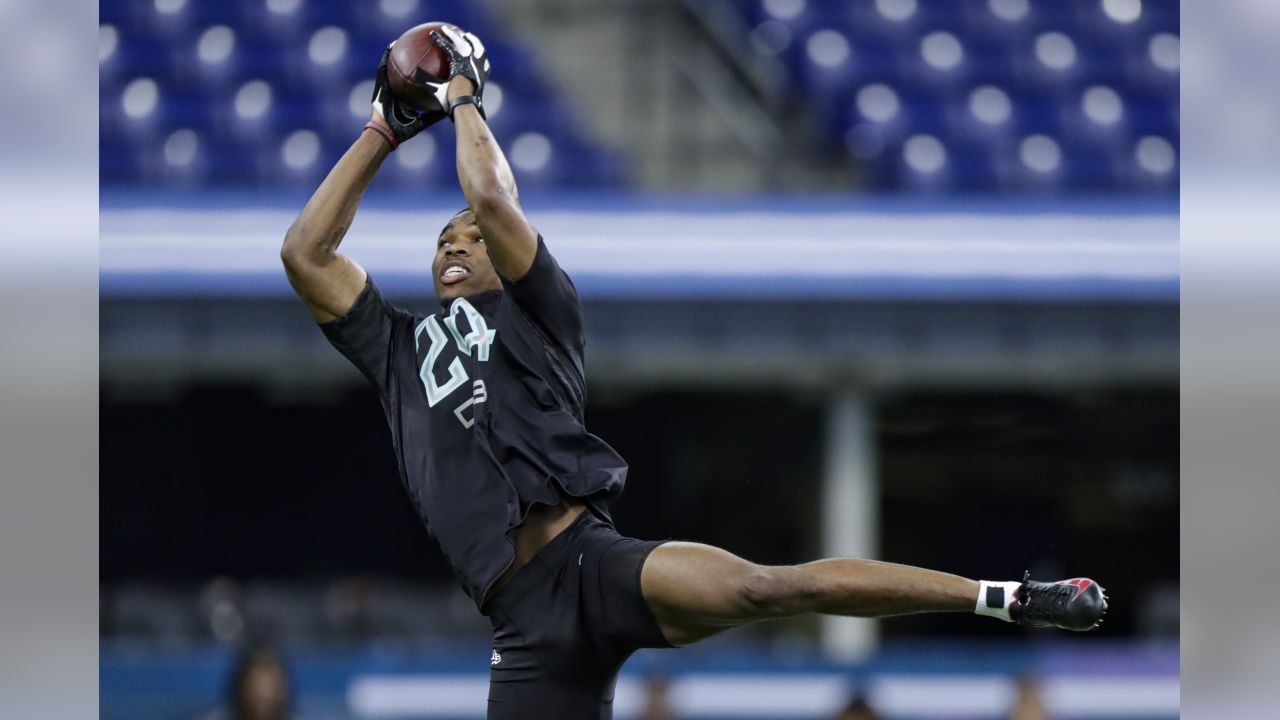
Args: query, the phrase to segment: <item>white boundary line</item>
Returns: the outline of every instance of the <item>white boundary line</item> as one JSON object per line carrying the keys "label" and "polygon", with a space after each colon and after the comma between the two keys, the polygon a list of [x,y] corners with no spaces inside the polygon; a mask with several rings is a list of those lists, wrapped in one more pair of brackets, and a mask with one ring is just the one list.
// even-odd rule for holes
{"label": "white boundary line", "polygon": [[[681,716],[704,718],[820,718],[836,713],[855,688],[849,676],[836,673],[792,674],[690,674],[673,677],[669,690],[672,703]],[[949,718],[1002,715],[1011,707],[1016,694],[1014,679],[1001,675],[880,675],[870,678],[864,690],[877,709],[889,716]],[[346,697],[352,713],[360,718],[449,717],[484,717],[489,679],[484,674],[403,676],[363,675],[352,681]],[[1044,699],[1050,713],[1077,718],[1102,717],[1154,718],[1177,717],[1180,705],[1180,685],[1177,677],[1090,677],[1056,676],[1043,679]],[[643,702],[643,679],[626,675],[619,679],[615,694],[615,711],[620,720],[635,716]]]}

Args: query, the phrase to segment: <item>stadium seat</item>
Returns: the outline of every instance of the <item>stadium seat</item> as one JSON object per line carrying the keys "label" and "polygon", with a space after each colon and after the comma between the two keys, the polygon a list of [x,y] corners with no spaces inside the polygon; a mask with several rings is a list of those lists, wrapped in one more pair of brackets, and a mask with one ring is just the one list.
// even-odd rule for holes
{"label": "stadium seat", "polygon": [[[593,145],[564,109],[564,102],[539,76],[536,66],[475,3],[445,3],[440,0],[384,0],[364,3],[310,2],[303,0],[229,0],[221,3],[190,0],[104,0],[100,5],[100,108],[101,180],[105,186],[170,187],[176,182],[197,187],[301,187],[315,184],[354,138],[369,111],[370,77],[384,46],[416,18],[445,16],[484,37],[497,71],[493,79],[499,89],[488,96],[495,108],[493,130],[507,143],[526,135],[541,138],[524,143],[530,184],[615,187],[626,177],[616,157]],[[453,186],[451,134],[440,134],[414,143],[387,164],[387,184],[407,180]]]}
{"label": "stadium seat", "polygon": [[[947,188],[957,190],[1040,188],[1089,191],[1177,187],[1176,173],[1155,178],[1134,164],[1135,147],[1145,138],[1157,138],[1175,148],[1178,131],[1178,7],[1174,0],[1037,2],[1026,0],[732,0],[752,34],[745,43],[779,59],[805,94],[822,142],[850,151],[864,183],[879,189]],[[921,174],[904,153],[914,147],[916,161],[945,158],[940,169]],[[1168,166],[1163,144],[1153,154],[1157,169]]]}
{"label": "stadium seat", "polygon": [[[1133,158],[1142,140],[1156,137],[1176,150],[1178,137],[1179,15],[1175,0],[1035,2],[1018,0],[730,0],[749,30],[743,44],[776,57],[806,97],[820,143],[851,155],[865,185],[886,190],[945,186],[953,190],[1016,189],[1026,179],[1020,149],[1030,137],[1044,137],[1031,145],[1048,153],[1049,141],[1063,157],[1052,172],[1033,172],[1030,179],[1061,189],[1104,191],[1120,188],[1177,190],[1176,172],[1154,180]],[[339,3],[296,0],[105,0],[100,5],[100,109],[104,183],[150,186],[165,177],[117,148],[158,148],[178,129],[195,132],[200,150],[221,153],[206,163],[192,161],[190,173],[210,186],[305,182],[310,173],[280,165],[280,142],[302,129],[317,133],[317,167],[330,166],[350,140],[368,109],[369,77],[383,46],[413,18],[445,14],[484,36],[497,71],[491,96],[491,125],[504,146],[526,137],[527,183],[547,187],[620,186],[629,174],[619,155],[594,145],[524,51],[508,39],[480,5],[422,0]],[[911,137],[931,137],[946,150],[947,170],[923,185],[903,155]],[[449,167],[441,163],[453,150],[440,140],[389,174],[422,178]],[[1145,144],[1158,169],[1168,166],[1165,145]],[[923,141],[912,148],[937,148]]]}

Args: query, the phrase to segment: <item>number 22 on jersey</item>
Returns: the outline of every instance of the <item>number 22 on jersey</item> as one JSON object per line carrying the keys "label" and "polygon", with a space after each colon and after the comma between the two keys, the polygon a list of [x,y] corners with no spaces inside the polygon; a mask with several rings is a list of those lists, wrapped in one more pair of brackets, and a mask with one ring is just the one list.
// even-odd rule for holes
{"label": "number 22 on jersey", "polygon": [[[471,357],[474,351],[476,359],[481,362],[488,362],[491,346],[496,337],[496,331],[489,328],[483,316],[464,298],[455,298],[442,324],[435,316],[428,316],[415,327],[415,351],[420,351],[423,332],[427,335],[430,345],[418,373],[430,407],[434,407],[467,382],[469,378],[460,357],[453,357],[447,368],[448,379],[441,383],[436,380],[436,366],[451,338],[460,353]],[[453,412],[465,428],[470,428],[475,420],[465,418],[462,413],[474,404],[488,400],[483,380],[478,379],[473,382],[472,395]],[[464,316],[471,331],[464,335],[458,328],[459,315]]]}

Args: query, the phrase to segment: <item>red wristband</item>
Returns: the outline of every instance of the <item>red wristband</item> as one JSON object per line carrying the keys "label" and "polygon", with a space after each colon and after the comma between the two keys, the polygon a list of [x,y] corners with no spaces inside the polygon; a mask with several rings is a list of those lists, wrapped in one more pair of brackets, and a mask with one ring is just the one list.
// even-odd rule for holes
{"label": "red wristband", "polygon": [[392,152],[398,147],[399,143],[394,136],[390,129],[371,119],[364,127],[365,130],[372,129],[379,133],[386,139],[390,146]]}

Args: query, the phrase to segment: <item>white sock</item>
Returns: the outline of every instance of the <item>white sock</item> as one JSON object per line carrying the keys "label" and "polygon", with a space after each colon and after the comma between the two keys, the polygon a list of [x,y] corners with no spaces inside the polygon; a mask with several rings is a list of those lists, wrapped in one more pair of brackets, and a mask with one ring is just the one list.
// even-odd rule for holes
{"label": "white sock", "polygon": [[1013,622],[1009,612],[1009,608],[1016,599],[1016,592],[1022,583],[1016,582],[1001,582],[980,580],[980,588],[975,608],[975,614],[992,617],[1008,622]]}

